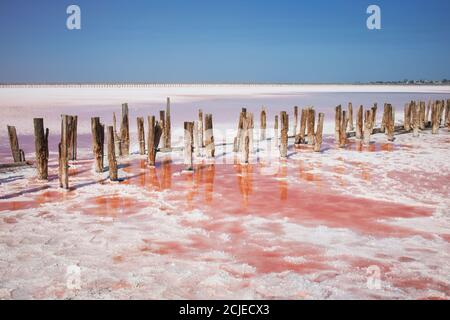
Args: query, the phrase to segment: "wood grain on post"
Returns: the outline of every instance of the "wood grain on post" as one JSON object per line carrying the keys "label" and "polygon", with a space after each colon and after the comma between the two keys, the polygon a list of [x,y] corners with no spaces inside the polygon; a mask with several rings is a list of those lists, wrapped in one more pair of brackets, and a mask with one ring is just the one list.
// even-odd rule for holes
{"label": "wood grain on post", "polygon": [[425,120],[426,125],[428,124],[430,120],[429,115],[430,117],[431,107],[432,103],[430,99],[428,102],[428,103],[426,111]]}
{"label": "wood grain on post", "polygon": [[280,157],[283,158],[287,158],[288,144],[289,119],[287,113],[283,110],[280,115],[281,128],[281,132],[280,153]]}
{"label": "wood grain on post", "polygon": [[162,127],[160,122],[156,122],[155,117],[153,116],[149,116],[148,119],[148,133],[147,138],[148,160],[148,165],[152,167],[155,166],[156,160],[156,156],[162,134]]}
{"label": "wood grain on post", "polygon": [[266,110],[263,106],[261,113],[260,120],[260,127],[261,131],[260,136],[260,140],[265,140],[266,138],[267,119],[267,115]]}
{"label": "wood grain on post", "polygon": [[138,117],[137,120],[138,139],[139,143],[139,149],[140,155],[145,155],[145,135],[144,122],[144,118],[142,117]]}
{"label": "wood grain on post", "polygon": [[372,122],[374,118],[373,116],[374,108],[369,109],[371,110],[366,110],[365,117],[364,130],[363,141],[364,145],[369,145],[370,143],[370,137],[372,133],[373,129],[373,122]]}
{"label": "wood grain on post", "polygon": [[305,143],[306,125],[307,127],[308,111],[310,109],[306,108],[308,109],[302,109],[301,113],[300,126],[300,131],[298,135],[296,136],[295,140],[295,144],[303,144]]}
{"label": "wood grain on post", "polygon": [[382,120],[380,127],[380,132],[382,133],[386,133],[386,125],[387,117],[388,107],[386,102],[384,105]]}
{"label": "wood grain on post", "polygon": [[47,127],[44,132],[44,120],[41,118],[36,118],[33,120],[34,126],[35,146],[36,158],[36,162],[37,176],[39,180],[48,180],[48,163],[49,155],[48,142],[49,130]]}
{"label": "wood grain on post", "polygon": [[250,153],[254,153],[254,118],[253,113],[248,113],[249,119],[249,126],[248,131],[249,141],[249,145]]}
{"label": "wood grain on post", "polygon": [[320,152],[322,143],[323,141],[323,133],[324,117],[324,113],[319,113],[318,116],[318,122],[316,131],[315,136],[314,151],[316,152]]}
{"label": "wood grain on post", "polygon": [[391,104],[386,104],[385,107],[384,117],[385,125],[385,130],[386,136],[388,141],[394,141],[395,121],[395,112]]}
{"label": "wood grain on post", "polygon": [[129,112],[128,105],[129,104],[125,103],[122,106],[122,116],[120,133],[121,145],[121,154],[125,156],[129,155],[130,140],[129,127]]}
{"label": "wood grain on post", "polygon": [[425,121],[426,105],[424,101],[420,101],[419,108],[420,106],[419,121],[419,128],[420,130],[424,130],[425,128]]}
{"label": "wood grain on post", "polygon": [[354,126],[353,115],[353,110],[352,103],[349,103],[348,108],[348,131],[353,131],[355,130]]}
{"label": "wood grain on post", "polygon": [[69,189],[69,171],[68,173],[69,164],[68,160],[69,156],[68,148],[69,144],[69,116],[66,115],[62,115],[61,130],[61,140],[58,147],[59,151],[59,177],[60,187],[65,189]]}
{"label": "wood grain on post", "polygon": [[193,156],[192,152],[193,144],[193,122],[184,122],[184,163],[186,167],[185,168],[186,171],[193,171]]}
{"label": "wood grain on post", "polygon": [[432,134],[437,134],[439,133],[440,119],[440,101],[435,101],[432,106],[431,118],[432,124]]}
{"label": "wood grain on post", "polygon": [[117,181],[118,179],[118,170],[116,158],[115,153],[115,135],[113,126],[108,126],[107,129],[107,149],[108,155],[109,173],[109,177],[111,181]]}
{"label": "wood grain on post", "polygon": [[95,172],[102,173],[104,169],[104,125],[100,123],[100,117],[92,117],[91,120],[91,127],[92,135],[93,151],[95,162]]}
{"label": "wood grain on post", "polygon": [[450,128],[450,100],[449,98],[446,102],[445,117],[445,125]]}
{"label": "wood grain on post", "polygon": [[377,104],[376,102],[372,108],[372,118],[371,122],[372,128],[372,134],[373,132],[374,127],[375,129],[376,122],[377,108]]}
{"label": "wood grain on post", "polygon": [[165,112],[166,111],[162,110],[160,112],[160,121],[159,123],[161,124],[162,132],[160,144],[161,144],[161,149],[164,150],[166,149],[166,144],[165,132],[166,134],[165,125],[166,117]]}
{"label": "wood grain on post", "polygon": [[166,106],[166,116],[164,129],[165,131],[164,137],[165,135],[165,148],[169,150],[170,152],[171,148],[171,104],[170,99],[171,98],[167,97]]}
{"label": "wood grain on post", "polygon": [[355,137],[360,140],[363,139],[363,116],[364,112],[362,104],[358,109],[358,111],[356,121],[356,128]]}
{"label": "wood grain on post", "polygon": [[313,145],[314,144],[315,126],[315,111],[313,108],[309,108],[308,111],[308,121],[307,125],[308,139],[308,143],[309,145]]}
{"label": "wood grain on post", "polygon": [[250,143],[249,130],[251,125],[250,114],[248,113],[247,112],[243,120],[242,136],[241,155],[241,163],[244,164],[248,164],[249,162]]}
{"label": "wood grain on post", "polygon": [[414,137],[418,137],[419,135],[420,118],[419,117],[419,108],[416,103],[417,102],[412,102],[411,106],[412,116],[413,134]]}
{"label": "wood grain on post", "polygon": [[341,105],[338,105],[335,109],[335,143],[339,145],[340,143],[340,135],[342,120],[342,109]]}
{"label": "wood grain on post", "polygon": [[206,114],[205,117],[205,147],[206,157],[209,158],[214,158],[215,154],[215,145],[213,131],[213,125],[212,114]]}
{"label": "wood grain on post", "polygon": [[115,155],[118,156],[122,156],[121,139],[118,133],[117,134],[116,119],[116,115],[114,111],[113,116],[113,129],[115,136]]}
{"label": "wood grain on post", "polygon": [[201,155],[201,145],[199,133],[199,127],[200,127],[199,123],[200,121],[196,120],[198,121],[194,121],[193,134],[195,157],[200,157]]}
{"label": "wood grain on post", "polygon": [[14,163],[18,163],[26,161],[25,160],[25,158],[24,153],[22,149],[20,149],[18,140],[17,135],[16,128],[13,126],[7,126],[10,145]]}

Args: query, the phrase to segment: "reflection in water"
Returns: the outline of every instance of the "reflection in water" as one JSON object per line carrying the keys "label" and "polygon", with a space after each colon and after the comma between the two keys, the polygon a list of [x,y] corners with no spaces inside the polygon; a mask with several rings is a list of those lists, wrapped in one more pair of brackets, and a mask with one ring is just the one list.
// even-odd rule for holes
{"label": "reflection in water", "polygon": [[246,207],[248,206],[249,196],[252,192],[252,183],[253,165],[247,164],[249,165],[243,165],[239,164],[235,166],[236,168],[239,189],[243,199],[244,206]]}
{"label": "reflection in water", "polygon": [[280,200],[285,200],[287,199],[288,191],[287,172],[287,167],[285,163],[282,163],[279,169],[278,176],[280,178],[279,180],[280,198]]}
{"label": "reflection in water", "polygon": [[215,169],[215,164],[210,164],[206,166],[205,171],[205,199],[207,203],[211,203],[213,199],[214,185],[215,172],[216,168]]}

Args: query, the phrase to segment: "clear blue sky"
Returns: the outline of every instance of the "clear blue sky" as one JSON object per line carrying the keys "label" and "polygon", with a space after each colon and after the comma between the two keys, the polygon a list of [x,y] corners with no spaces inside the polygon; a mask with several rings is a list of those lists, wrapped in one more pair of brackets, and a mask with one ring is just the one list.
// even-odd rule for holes
{"label": "clear blue sky", "polygon": [[[362,82],[380,80],[423,79],[450,79],[450,0],[444,0],[315,0],[311,1],[289,0],[128,0],[0,0],[0,82],[283,82]],[[82,12],[82,30],[69,32],[66,27],[66,8],[71,4],[80,5]],[[378,4],[382,11],[382,31],[371,31],[366,28],[366,10],[369,4]]]}

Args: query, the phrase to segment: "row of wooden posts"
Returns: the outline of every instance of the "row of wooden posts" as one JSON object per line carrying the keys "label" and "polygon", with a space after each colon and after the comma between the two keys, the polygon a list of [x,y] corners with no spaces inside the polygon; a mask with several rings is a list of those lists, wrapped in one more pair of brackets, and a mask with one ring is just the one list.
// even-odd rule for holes
{"label": "row of wooden posts", "polygon": [[[433,134],[437,134],[441,124],[450,128],[450,98],[445,105],[445,101],[430,101],[427,107],[424,101],[406,103],[404,110],[404,120],[402,126],[395,126],[395,108],[390,104],[385,104],[380,128],[375,128],[377,109],[377,104],[366,110],[361,105],[358,109],[355,126],[353,119],[353,105],[349,104],[347,110],[343,110],[342,105],[335,108],[335,142],[341,148],[345,147],[350,136],[369,144],[371,135],[377,133],[385,133],[388,141],[393,141],[395,133],[413,132],[413,136],[418,136],[420,131],[431,128]],[[160,111],[160,121],[153,116],[147,117],[147,136],[145,133],[143,116],[137,118],[139,153],[147,156],[149,166],[155,166],[157,151],[168,152],[172,151],[171,138],[170,98],[167,98],[166,110]],[[203,111],[199,110],[197,121],[184,123],[184,161],[187,171],[193,171],[193,155],[200,157],[203,149],[207,158],[215,158],[215,149],[212,114],[203,115]],[[129,155],[130,149],[129,116],[128,105],[123,103],[119,131],[116,126],[116,116],[114,112],[112,126],[107,126],[106,132],[109,178],[114,181],[118,179],[117,157]],[[324,113],[319,113],[316,121],[316,113],[313,107],[302,108],[299,120],[299,107],[294,107],[294,132],[295,145],[310,145],[315,152],[320,152],[323,138]],[[61,115],[61,139],[58,147],[59,155],[59,181],[62,188],[69,189],[69,160],[77,160],[77,134],[78,116]],[[253,144],[254,116],[243,107],[239,115],[237,135],[234,139],[233,151],[240,154],[242,164],[248,164],[250,155],[254,150]],[[49,129],[44,129],[44,119],[35,118],[34,126],[37,177],[42,180],[48,180],[48,168],[49,150],[48,145]],[[104,172],[105,125],[100,122],[100,117],[92,117],[91,121],[92,141],[95,171],[99,173]],[[289,116],[285,110],[275,116],[274,129],[274,140],[282,158],[287,158],[289,135]],[[25,163],[25,155],[18,142],[16,128],[8,125],[8,131],[14,163]],[[266,140],[267,120],[267,111],[263,106],[260,116],[260,141]]]}

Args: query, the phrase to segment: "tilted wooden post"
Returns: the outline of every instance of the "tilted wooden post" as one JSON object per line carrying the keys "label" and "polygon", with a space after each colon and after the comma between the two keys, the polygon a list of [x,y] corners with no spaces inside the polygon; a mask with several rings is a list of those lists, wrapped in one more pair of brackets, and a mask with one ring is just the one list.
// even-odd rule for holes
{"label": "tilted wooden post", "polygon": [[206,114],[205,117],[205,145],[206,157],[209,158],[214,158],[215,154],[215,148],[213,131],[213,127],[212,114]]}
{"label": "tilted wooden post", "polygon": [[161,123],[157,122],[156,121],[154,116],[149,116],[148,119],[148,133],[147,137],[148,161],[148,165],[151,167],[155,166],[157,150],[161,139],[162,133],[162,128]]}
{"label": "tilted wooden post", "polygon": [[284,111],[282,111],[280,116],[281,122],[281,134],[280,153],[280,157],[283,158],[287,158],[288,144],[289,121],[287,113]]}
{"label": "tilted wooden post", "polygon": [[102,173],[104,169],[104,125],[100,123],[100,117],[92,117],[91,120],[92,142],[93,142],[93,151],[95,163],[95,172]]}
{"label": "tilted wooden post", "polygon": [[275,116],[274,129],[274,139],[275,147],[278,148],[279,146],[279,136],[278,132],[279,128],[279,119],[278,115]]}
{"label": "tilted wooden post", "polygon": [[186,171],[193,171],[193,157],[192,153],[193,141],[193,122],[184,122],[184,163],[186,167],[185,168]]}
{"label": "tilted wooden post", "polygon": [[121,143],[121,154],[125,156],[129,155],[130,140],[129,129],[129,115],[128,104],[126,103],[122,105],[122,117],[120,133]]}
{"label": "tilted wooden post", "polygon": [[314,143],[314,139],[315,131],[314,133],[315,127],[315,111],[313,108],[309,108],[308,111],[308,121],[307,125],[308,139],[308,143],[309,145],[313,145]]}
{"label": "tilted wooden post", "polygon": [[115,153],[115,135],[113,126],[108,126],[107,129],[107,145],[109,169],[109,177],[111,181],[117,181],[118,179],[118,170],[116,158]]}
{"label": "tilted wooden post", "polygon": [[341,105],[338,105],[335,109],[335,143],[339,145],[340,143],[340,134],[342,122],[342,109]]}
{"label": "tilted wooden post", "polygon": [[364,112],[362,104],[358,109],[358,111],[356,121],[356,128],[355,137],[360,140],[363,139],[363,116]]}
{"label": "tilted wooden post", "polygon": [[77,158],[77,133],[78,117],[76,116],[70,116],[69,119],[69,124],[70,122],[69,129],[69,160],[76,160]]}
{"label": "tilted wooden post", "polygon": [[323,133],[324,117],[324,113],[319,113],[318,116],[318,122],[316,131],[315,136],[314,151],[316,152],[320,152],[322,143],[323,141]]}
{"label": "tilted wooden post", "polygon": [[385,107],[384,115],[385,129],[386,136],[388,141],[394,141],[395,121],[395,111],[392,106],[391,104],[386,104]]}
{"label": "tilted wooden post", "polygon": [[140,155],[144,155],[145,153],[145,135],[144,122],[144,118],[142,117],[138,117],[137,120],[138,139],[139,143],[139,149]]}
{"label": "tilted wooden post", "polygon": [[353,110],[352,103],[349,103],[348,106],[348,131],[353,131],[355,130],[354,126],[353,117]]}
{"label": "tilted wooden post", "polygon": [[62,115],[61,132],[61,140],[58,147],[59,151],[59,177],[60,187],[65,189],[69,189],[69,174],[68,170],[69,166],[68,160],[69,156],[68,148],[69,144],[69,116],[65,115]]}
{"label": "tilted wooden post", "polygon": [[25,157],[24,153],[22,149],[20,149],[16,131],[16,128],[13,126],[7,126],[10,144],[12,154],[14,162],[15,163],[25,162]]}
{"label": "tilted wooden post", "polygon": [[298,106],[295,106],[294,109],[294,119],[293,134],[294,138],[297,134],[298,120]]}
{"label": "tilted wooden post", "polygon": [[348,121],[347,117],[347,113],[344,109],[342,112],[341,118],[341,121],[339,133],[339,147],[341,148],[345,148],[347,143],[347,121]]}
{"label": "tilted wooden post", "polygon": [[370,137],[373,131],[373,122],[374,116],[373,118],[374,108],[369,109],[371,110],[366,110],[365,117],[364,129],[363,142],[365,145],[369,145],[370,143]]}
{"label": "tilted wooden post", "polygon": [[201,108],[198,113],[198,136],[201,148],[205,147],[204,134],[204,125],[203,112]]}
{"label": "tilted wooden post", "polygon": [[49,130],[47,127],[44,134],[44,120],[41,118],[36,118],[33,120],[34,124],[34,129],[36,157],[36,162],[37,176],[39,180],[48,180],[48,163],[49,155],[48,142]]}
{"label": "tilted wooden post", "polygon": [[167,97],[166,106],[166,115],[164,128],[165,132],[164,137],[165,135],[165,147],[169,152],[171,149],[171,104],[170,99],[171,98]]}
{"label": "tilted wooden post", "polygon": [[242,137],[243,123],[245,115],[246,112],[242,111],[241,111],[239,116],[237,132],[234,142],[233,152],[240,152],[241,150],[241,141]]}
{"label": "tilted wooden post", "polygon": [[266,108],[265,110],[264,106],[261,112],[260,123],[260,130],[261,128],[260,136],[260,140],[265,140],[266,138],[267,119],[267,117]]}

